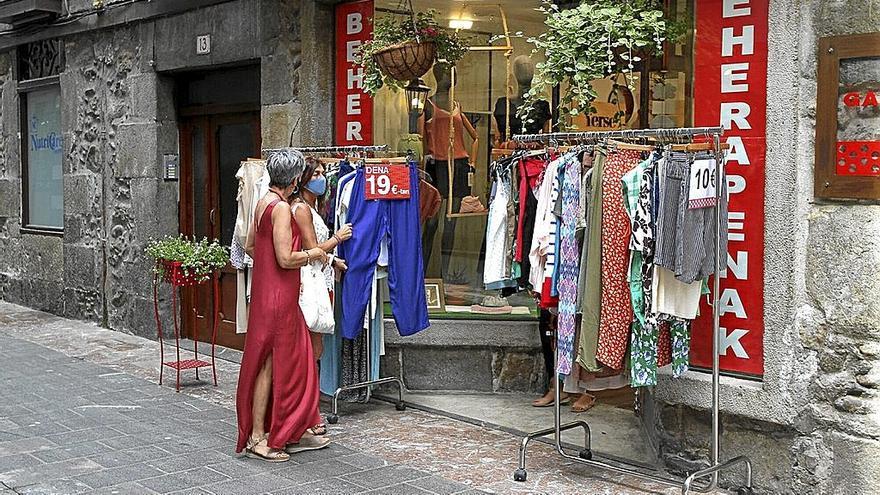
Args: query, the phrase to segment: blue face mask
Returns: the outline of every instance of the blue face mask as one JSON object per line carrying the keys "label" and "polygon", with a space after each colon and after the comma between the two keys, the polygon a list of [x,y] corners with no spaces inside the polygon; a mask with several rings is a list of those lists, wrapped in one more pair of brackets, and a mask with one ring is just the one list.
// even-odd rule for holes
{"label": "blue face mask", "polygon": [[326,191],[327,185],[326,177],[323,175],[313,179],[306,184],[305,188],[318,196],[323,196]]}

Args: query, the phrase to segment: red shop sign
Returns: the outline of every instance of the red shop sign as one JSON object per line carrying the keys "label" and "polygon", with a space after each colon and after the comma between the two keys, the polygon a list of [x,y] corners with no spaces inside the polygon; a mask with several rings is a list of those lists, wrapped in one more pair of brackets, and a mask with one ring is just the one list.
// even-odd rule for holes
{"label": "red shop sign", "polygon": [[410,189],[410,172],[408,166],[392,165],[367,165],[364,167],[365,175],[365,198],[368,200],[390,200],[409,199],[411,194]]}
{"label": "red shop sign", "polygon": [[374,13],[374,5],[372,0],[360,0],[336,5],[335,32],[335,120],[334,126],[335,142],[339,145],[372,145],[373,99],[363,91],[363,69],[354,64],[356,51],[364,42],[372,38],[373,28],[372,20]]}
{"label": "red shop sign", "polygon": [[[726,277],[721,280],[720,309],[721,313],[720,362],[722,370],[763,376],[764,291],[764,209],[768,32],[769,0],[696,0],[695,71],[694,76],[695,126],[724,126],[724,140],[730,144],[726,168],[729,192],[728,251],[722,260],[727,266]],[[712,308],[704,302],[700,309],[701,317],[694,323],[690,361],[696,366],[710,368],[712,363]]]}

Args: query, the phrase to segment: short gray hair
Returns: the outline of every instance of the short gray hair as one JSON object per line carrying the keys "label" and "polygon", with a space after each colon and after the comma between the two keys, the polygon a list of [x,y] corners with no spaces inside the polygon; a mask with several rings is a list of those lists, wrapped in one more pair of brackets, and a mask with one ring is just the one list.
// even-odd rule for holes
{"label": "short gray hair", "polygon": [[304,156],[299,151],[292,149],[282,149],[271,153],[268,157],[267,162],[267,170],[270,177],[270,187],[286,188],[300,178],[306,166]]}

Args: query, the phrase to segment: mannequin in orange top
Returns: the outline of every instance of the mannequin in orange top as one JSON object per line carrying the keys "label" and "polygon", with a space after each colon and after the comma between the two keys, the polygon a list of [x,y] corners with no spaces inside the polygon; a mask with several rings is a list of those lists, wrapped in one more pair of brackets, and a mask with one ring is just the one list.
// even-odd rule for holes
{"label": "mannequin in orange top", "polygon": [[[452,86],[451,70],[447,65],[435,64],[432,70],[438,86],[434,95],[428,99],[423,115],[419,119],[419,132],[422,136],[425,148],[426,158],[425,172],[433,179],[433,184],[439,191],[444,201],[452,201],[452,212],[459,212],[462,198],[471,194],[471,187],[468,181],[469,174],[475,171],[474,163],[479,147],[478,135],[474,127],[463,112],[457,100],[450,115],[450,90]],[[445,277],[448,272],[449,260],[454,246],[456,218],[445,218],[441,247],[442,260],[441,269],[441,276]],[[439,222],[438,218],[434,217],[426,222],[423,243],[426,247],[424,265],[428,266],[429,254]],[[452,199],[449,198],[449,167],[450,118],[453,123],[453,166]],[[471,139],[470,152],[465,147],[465,131]],[[441,207],[441,212],[445,212],[447,208],[445,202]]]}

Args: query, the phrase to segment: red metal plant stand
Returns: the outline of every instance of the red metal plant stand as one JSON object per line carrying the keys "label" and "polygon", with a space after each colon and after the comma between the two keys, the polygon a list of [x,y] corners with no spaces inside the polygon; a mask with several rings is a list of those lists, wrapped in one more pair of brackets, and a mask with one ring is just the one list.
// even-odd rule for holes
{"label": "red metal plant stand", "polygon": [[165,366],[176,369],[176,391],[180,392],[180,370],[194,369],[197,381],[199,379],[199,368],[206,367],[212,368],[214,386],[217,386],[217,375],[215,357],[216,338],[219,325],[219,279],[217,270],[210,276],[213,287],[213,324],[211,340],[211,362],[200,360],[198,353],[198,339],[193,339],[194,347],[194,355],[193,359],[180,360],[180,331],[178,321],[178,291],[180,287],[194,286],[202,283],[195,277],[187,275],[181,267],[179,262],[171,262],[160,260],[157,264],[161,265],[163,273],[162,280],[170,285],[172,289],[172,312],[174,328],[176,360],[166,362],[164,355],[164,341],[161,321],[158,306],[158,286],[160,282],[160,276],[158,272],[154,274],[153,283],[154,309],[157,326],[157,332],[160,345],[160,373],[159,384],[162,385]]}

